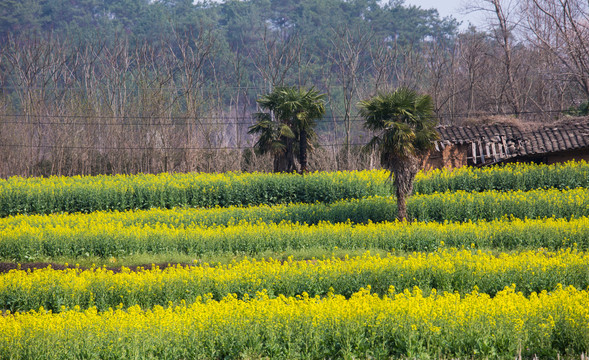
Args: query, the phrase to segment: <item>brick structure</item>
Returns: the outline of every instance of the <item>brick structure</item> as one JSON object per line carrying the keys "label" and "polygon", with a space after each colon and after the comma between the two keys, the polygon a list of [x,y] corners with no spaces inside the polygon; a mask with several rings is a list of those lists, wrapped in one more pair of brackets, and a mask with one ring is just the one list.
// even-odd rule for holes
{"label": "brick structure", "polygon": [[437,128],[441,138],[435,143],[435,147],[421,165],[425,169],[444,168],[454,168],[468,165],[475,166],[483,166],[506,162],[526,162],[553,163],[574,160],[584,160],[589,161],[589,119],[583,118],[570,121],[547,125],[547,124],[518,126],[507,124],[481,125],[471,126],[441,126]]}

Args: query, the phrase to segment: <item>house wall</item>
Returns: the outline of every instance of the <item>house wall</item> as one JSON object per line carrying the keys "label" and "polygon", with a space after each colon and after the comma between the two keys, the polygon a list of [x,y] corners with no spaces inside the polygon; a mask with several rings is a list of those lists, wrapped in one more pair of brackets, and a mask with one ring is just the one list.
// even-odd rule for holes
{"label": "house wall", "polygon": [[424,157],[421,163],[421,169],[425,171],[427,171],[435,169],[439,169],[443,167],[442,154],[442,152],[434,150],[430,150],[427,156]]}
{"label": "house wall", "polygon": [[468,157],[468,145],[448,145],[441,151],[431,150],[428,155],[422,163],[422,169],[429,170],[445,168],[450,169],[466,166]]}
{"label": "house wall", "polygon": [[444,167],[449,169],[462,167],[467,165],[468,153],[469,145],[454,145],[452,146],[446,146],[443,152]]}
{"label": "house wall", "polygon": [[[469,164],[468,160],[470,145],[448,145],[441,151],[431,150],[422,162],[421,167],[425,171],[444,168],[449,169],[458,168]],[[589,162],[589,148],[580,149],[542,154],[537,154],[532,156],[518,157],[508,159],[504,162],[534,162],[550,164],[559,163],[576,160],[577,161],[584,160]]]}

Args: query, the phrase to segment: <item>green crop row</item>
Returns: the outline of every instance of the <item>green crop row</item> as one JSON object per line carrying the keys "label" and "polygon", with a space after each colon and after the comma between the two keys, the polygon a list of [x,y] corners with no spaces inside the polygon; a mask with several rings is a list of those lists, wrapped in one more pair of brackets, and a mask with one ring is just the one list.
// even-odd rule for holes
{"label": "green crop row", "polygon": [[[85,214],[20,215],[0,219],[0,230],[13,226],[42,227],[92,227],[96,225],[116,227],[134,225],[155,225],[164,224],[172,227],[191,226],[211,226],[235,224],[240,221],[255,222],[259,221],[279,223],[283,221],[297,223],[316,224],[323,221],[335,223],[340,222],[364,223],[371,222],[394,221],[397,214],[395,198],[386,197],[370,197],[368,198],[339,201],[329,204],[323,203],[305,204],[307,203],[237,207],[153,209],[144,211],[118,212],[97,212]],[[567,218],[589,216],[589,189],[579,188],[568,190],[559,190],[555,189],[511,192],[491,191],[475,193],[461,191],[450,193],[439,193],[413,196],[407,200],[409,218],[418,221],[469,221],[498,219],[503,217],[528,218],[542,218],[546,217]],[[10,231],[5,231],[5,236],[10,236]]]}
{"label": "green crop row", "polygon": [[457,223],[419,222],[409,223],[391,222],[362,224],[338,223],[333,224],[323,222],[316,225],[302,225],[290,223],[253,223],[241,222],[235,225],[211,227],[189,226],[173,226],[166,224],[140,225],[124,225],[120,223],[89,222],[80,215],[76,215],[81,219],[77,225],[62,225],[32,226],[24,222],[0,229],[0,258],[8,260],[28,261],[61,256],[77,258],[86,256],[117,257],[135,254],[155,254],[176,253],[191,254],[195,256],[224,254],[255,255],[268,251],[277,252],[310,249],[373,249],[411,251],[433,251],[441,246],[507,249],[538,248],[542,247],[554,249],[576,246],[580,249],[589,249],[589,218],[585,217],[568,220],[551,218],[541,219],[512,219]]}
{"label": "green crop row", "polygon": [[168,208],[176,206],[202,207],[242,205],[274,204],[296,202],[306,203],[323,202],[329,203],[337,200],[378,195],[387,195],[391,193],[391,186],[384,171],[320,172],[307,175],[260,173],[188,174],[131,175],[71,177],[27,178],[12,177],[6,180],[0,180],[0,217],[8,215],[65,212],[80,212],[87,213],[99,210],[127,210],[131,209]]}
{"label": "green crop row", "polygon": [[441,358],[495,358],[506,359],[522,356],[526,358],[555,358],[563,356],[580,356],[589,352],[589,294],[585,291],[560,287],[549,293],[544,291],[527,297],[508,287],[493,297],[473,291],[469,294],[447,293],[424,296],[418,288],[402,293],[391,292],[383,297],[375,296],[366,288],[347,299],[339,294],[324,298],[307,296],[269,298],[263,291],[253,298],[240,300],[230,295],[220,301],[198,301],[193,304],[142,309],[138,306],[99,312],[94,308],[83,311],[78,309],[54,314],[44,310],[0,316],[0,359],[56,359],[271,359]]}
{"label": "green crop row", "polygon": [[[302,176],[294,174],[236,173],[214,174],[181,174],[94,176],[81,177],[19,178],[0,179],[0,218],[6,215],[65,212],[91,212],[99,210],[118,210],[123,211],[131,209],[168,208],[179,206],[203,207],[239,205],[243,206],[265,204],[332,202],[343,199],[363,198],[369,196],[391,194],[391,183],[387,181],[388,173],[384,171],[361,171],[357,172],[320,172]],[[528,190],[553,187],[560,189],[587,187],[589,183],[589,165],[585,162],[571,162],[566,164],[548,165],[520,164],[500,166],[481,169],[462,168],[451,171],[439,170],[417,175],[414,192],[424,194],[459,190],[470,191],[501,190]]]}
{"label": "green crop row", "polygon": [[558,163],[550,165],[527,163],[515,163],[482,168],[464,167],[452,170],[442,169],[418,174],[414,187],[414,193],[425,194],[460,190],[471,191],[499,190],[506,191],[520,190],[525,191],[544,188],[555,188],[562,189],[582,187],[589,187],[589,163],[581,161],[577,162]]}
{"label": "green crop row", "polygon": [[520,218],[562,217],[566,218],[584,216],[589,216],[589,188],[576,188],[568,190],[560,190],[554,189],[523,191],[488,191],[475,193],[460,191],[449,193],[436,193],[428,195],[415,196],[408,200],[407,205],[410,218],[422,221],[464,221],[484,219],[490,220],[508,216]]}
{"label": "green crop row", "polygon": [[352,259],[314,259],[309,261],[247,260],[212,267],[207,264],[168,267],[162,271],[158,268],[133,272],[124,268],[118,274],[104,268],[55,270],[48,268],[32,271],[19,270],[0,275],[0,310],[27,311],[43,308],[56,312],[78,307],[85,309],[95,306],[101,312],[121,305],[126,308],[136,305],[147,308],[181,302],[192,303],[199,297],[211,296],[218,301],[231,293],[242,299],[265,290],[270,297],[299,295],[305,292],[312,296],[323,296],[333,293],[349,297],[363,287],[371,286],[373,292],[383,296],[390,291],[391,286],[398,290],[411,289],[416,286],[428,294],[432,291],[467,294],[475,289],[491,296],[511,285],[526,295],[545,290],[552,291],[560,284],[570,285],[582,290],[589,288],[589,254],[568,250],[556,252],[539,250],[497,255],[493,253],[468,250],[445,249],[430,253],[414,253],[407,256],[372,256],[368,253]]}

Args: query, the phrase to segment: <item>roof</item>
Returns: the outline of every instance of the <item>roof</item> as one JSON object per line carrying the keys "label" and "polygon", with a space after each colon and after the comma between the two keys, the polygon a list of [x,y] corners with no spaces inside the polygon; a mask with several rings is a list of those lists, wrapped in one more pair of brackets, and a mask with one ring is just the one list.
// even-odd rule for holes
{"label": "roof", "polygon": [[450,143],[459,144],[469,143],[474,141],[495,142],[502,142],[502,138],[513,141],[521,140],[523,137],[522,133],[517,126],[496,124],[494,125],[462,126],[439,126],[437,129],[440,135],[440,141],[450,144]]}
{"label": "roof", "polygon": [[539,154],[577,149],[589,147],[589,121],[582,123],[566,123],[548,126],[544,126],[527,134],[524,134],[524,143],[519,151],[520,155],[528,155]]}
{"label": "roof", "polygon": [[519,126],[508,124],[478,125],[472,126],[442,126],[436,127],[441,137],[436,143],[437,150],[451,144],[471,144],[470,151],[476,164],[478,158],[481,163],[496,162],[516,157],[535,155],[585,148],[589,148],[589,118],[585,118],[560,123]]}

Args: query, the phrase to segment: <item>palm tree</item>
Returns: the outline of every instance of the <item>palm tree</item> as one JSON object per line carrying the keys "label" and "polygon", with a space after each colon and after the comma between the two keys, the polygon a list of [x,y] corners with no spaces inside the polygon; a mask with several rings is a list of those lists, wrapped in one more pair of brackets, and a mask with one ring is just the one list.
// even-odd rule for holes
{"label": "palm tree", "polygon": [[419,94],[415,91],[407,88],[401,88],[389,93],[380,93],[373,97],[359,103],[360,114],[365,120],[365,127],[377,133],[366,146],[366,149],[375,149],[380,152],[380,161],[382,166],[391,171],[396,189],[398,212],[398,219],[402,221],[407,218],[406,197],[412,192],[414,179],[419,169],[421,157],[425,155],[439,136],[435,129],[436,122],[433,116],[433,102],[431,96]]}
{"label": "palm tree", "polygon": [[321,94],[313,88],[307,91],[303,91],[299,90],[296,95],[299,99],[298,104],[298,110],[296,114],[295,126],[295,130],[298,135],[298,158],[301,168],[301,173],[307,172],[308,159],[307,154],[309,149],[312,149],[312,144],[316,137],[314,129],[316,125],[315,120],[319,119],[324,115],[325,111],[324,100],[326,94]]}
{"label": "palm tree", "polygon": [[270,114],[266,113],[256,113],[257,122],[248,129],[248,134],[259,134],[260,136],[258,140],[254,145],[255,150],[260,154],[264,154],[269,153],[273,154],[274,160],[274,172],[292,172],[294,169],[294,159],[291,151],[287,155],[287,146],[292,146],[292,140],[295,136],[291,129],[287,124],[281,123],[272,119]]}
{"label": "palm tree", "polygon": [[321,118],[325,111],[323,100],[324,96],[313,89],[307,90],[302,90],[295,87],[278,87],[273,91],[256,100],[262,109],[269,111],[269,113],[262,112],[254,114],[258,121],[248,130],[249,134],[261,134],[255,145],[256,150],[261,153],[271,152],[274,156],[274,172],[290,172],[295,171],[294,154],[296,148],[298,155],[298,159],[301,166],[301,172],[307,172],[307,153],[312,140],[315,136],[315,120]]}

